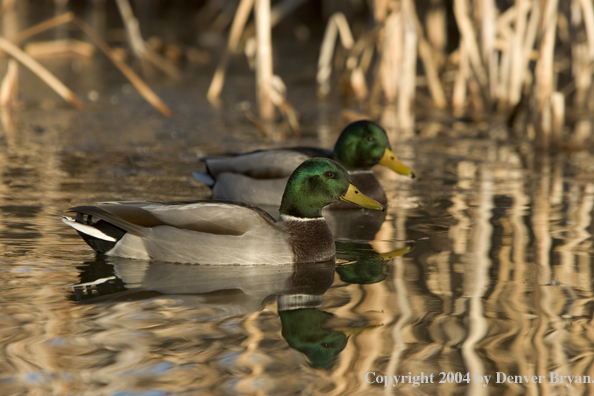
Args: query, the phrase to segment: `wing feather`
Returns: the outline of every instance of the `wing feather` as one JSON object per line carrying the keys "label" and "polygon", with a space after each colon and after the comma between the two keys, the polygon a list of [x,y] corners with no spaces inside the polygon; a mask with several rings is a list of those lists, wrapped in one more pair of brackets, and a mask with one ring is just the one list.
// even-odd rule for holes
{"label": "wing feather", "polygon": [[132,234],[141,236],[145,235],[148,229],[160,226],[169,226],[184,230],[200,232],[217,235],[241,235],[257,226],[268,226],[275,227],[275,220],[263,210],[251,205],[218,201],[159,202],[131,202],[109,202],[99,203],[94,206],[82,206],[71,208],[70,211],[94,216],[102,219]]}
{"label": "wing feather", "polygon": [[211,158],[205,160],[209,173],[216,179],[221,173],[235,173],[244,175],[259,179],[270,179],[287,177],[304,161],[310,158],[308,155],[292,150],[279,149],[271,150],[259,151],[227,158]]}

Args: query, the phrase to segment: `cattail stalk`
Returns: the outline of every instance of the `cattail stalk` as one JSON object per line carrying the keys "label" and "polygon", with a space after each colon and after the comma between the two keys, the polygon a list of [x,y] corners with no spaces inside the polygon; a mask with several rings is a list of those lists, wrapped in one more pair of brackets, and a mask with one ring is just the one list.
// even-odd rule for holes
{"label": "cattail stalk", "polygon": [[402,8],[402,37],[403,43],[402,47],[403,51],[402,60],[402,71],[400,75],[398,83],[399,87],[398,106],[398,117],[402,131],[403,136],[412,135],[414,124],[414,115],[413,108],[416,86],[417,43],[417,36],[414,25],[414,10],[411,0],[402,0],[401,4]]}
{"label": "cattail stalk", "polygon": [[272,60],[271,35],[270,14],[270,0],[255,0],[255,7],[256,37],[257,43],[256,66],[256,75],[257,97],[260,118],[266,122],[272,121],[274,117],[274,107],[271,96],[273,69]]}
{"label": "cattail stalk", "polygon": [[[9,59],[8,64],[7,71],[0,86],[0,107],[8,109],[12,107],[16,104],[18,95],[18,82],[19,70],[18,62],[14,59]],[[9,37],[14,35],[18,30],[17,16],[15,10],[15,2],[11,0],[1,0],[2,21],[4,37]]]}
{"label": "cattail stalk", "polygon": [[63,24],[71,22],[74,18],[74,12],[68,12],[58,16],[42,22],[16,34],[8,36],[7,37],[10,41],[14,43],[18,43],[40,33]]}
{"label": "cattail stalk", "polygon": [[162,114],[168,117],[171,116],[172,112],[167,106],[142,79],[124,62],[113,55],[113,52],[106,42],[85,22],[79,18],[75,18],[74,22],[94,43],[112,62],[120,71],[127,78],[143,97],[146,100],[156,109]]}
{"label": "cattail stalk", "polygon": [[82,109],[83,104],[77,96],[49,71],[37,61],[9,41],[4,38],[0,37],[0,49],[7,53],[28,68],[40,78],[65,100],[78,109]]}
{"label": "cattail stalk", "polygon": [[141,34],[138,20],[134,15],[130,4],[128,0],[115,0],[122,17],[132,51],[140,61],[145,71],[149,71],[149,65],[145,63],[146,59],[145,55],[147,50],[147,46],[143,39]]}
{"label": "cattail stalk", "polygon": [[17,99],[18,91],[18,62],[14,59],[9,59],[8,66],[6,74],[4,77],[0,86],[0,107],[7,108],[12,107],[15,103]]}
{"label": "cattail stalk", "polygon": [[344,48],[348,50],[352,48],[354,44],[354,40],[344,14],[340,13],[334,13],[329,19],[324,35],[318,61],[318,72],[316,77],[318,85],[318,95],[324,97],[328,95],[330,91],[330,80],[332,68],[332,59],[337,38],[340,35],[341,42]]}
{"label": "cattail stalk", "polygon": [[585,109],[587,102],[587,95],[592,85],[592,71],[590,67],[590,63],[588,57],[588,52],[587,45],[583,43],[577,43],[572,46],[572,68],[574,79],[573,84],[573,88],[575,88],[575,93],[573,102],[575,107],[579,109]]}
{"label": "cattail stalk", "polygon": [[402,46],[403,42],[402,16],[400,12],[394,11],[388,15],[385,24],[384,34],[381,57],[380,72],[380,82],[384,95],[386,101],[388,105],[395,103],[398,92],[398,76],[400,75],[403,50]]}
{"label": "cattail stalk", "polygon": [[[438,69],[438,63],[435,59],[435,52],[432,47],[424,36],[423,29],[418,18],[416,11],[413,9],[411,16],[413,19],[417,36],[419,55],[423,64],[427,79],[428,87],[433,100],[433,104],[439,109],[444,109],[447,105],[447,101],[442,84],[439,78]],[[414,2],[410,4],[414,9]]]}
{"label": "cattail stalk", "polygon": [[466,47],[460,46],[458,50],[458,54],[459,62],[453,89],[452,102],[452,109],[455,116],[458,117],[463,116],[465,107],[467,95],[467,83],[470,77],[470,67]]}
{"label": "cattail stalk", "polygon": [[563,94],[559,92],[554,92],[551,96],[551,144],[556,147],[561,141],[561,136],[565,122],[565,98]]}
{"label": "cattail stalk", "polygon": [[481,51],[482,59],[487,69],[488,77],[488,88],[489,96],[492,101],[496,96],[496,91],[498,71],[497,58],[495,50],[496,33],[496,6],[494,0],[482,0],[479,2],[481,13]]}
{"label": "cattail stalk", "polygon": [[454,0],[454,12],[461,36],[461,41],[460,45],[466,47],[466,50],[469,61],[473,71],[482,90],[487,84],[487,75],[481,60],[478,44],[476,40],[475,29],[470,18],[468,0]]}
{"label": "cattail stalk", "polygon": [[[443,0],[431,0],[431,4],[430,8],[427,12],[424,25],[427,33],[427,41],[434,55],[438,60],[437,64],[440,66],[442,65],[448,38],[446,15],[446,8]],[[420,27],[421,25],[417,16],[415,14],[415,21]],[[420,38],[421,34],[417,32]]]}
{"label": "cattail stalk", "polygon": [[558,0],[547,0],[543,17],[542,25],[544,30],[540,46],[539,56],[537,61],[535,73],[535,84],[536,88],[535,92],[538,111],[538,119],[536,125],[537,134],[535,143],[538,148],[543,149],[548,149],[550,145],[551,121],[550,99],[554,89],[554,71],[553,66]]}
{"label": "cattail stalk", "polygon": [[578,0],[580,6],[582,10],[584,23],[588,45],[588,56],[590,61],[594,61],[594,3],[590,0]]}
{"label": "cattail stalk", "polygon": [[207,95],[207,99],[213,103],[217,101],[219,97],[223,87],[225,79],[225,72],[230,58],[230,54],[237,51],[237,49],[243,31],[248,18],[254,5],[254,0],[241,0],[232,23],[227,46],[220,60],[208,90]]}
{"label": "cattail stalk", "polygon": [[526,0],[517,0],[515,5],[516,9],[515,27],[511,42],[512,47],[511,52],[510,78],[509,83],[509,95],[507,99],[511,108],[519,102],[521,94],[521,89],[524,79],[524,57],[530,56],[524,52],[524,40],[526,32],[527,19],[530,3]]}
{"label": "cattail stalk", "polygon": [[506,108],[508,104],[510,81],[512,72],[511,68],[513,51],[513,32],[508,25],[500,25],[501,45],[501,55],[499,64],[498,82],[496,93],[497,98],[501,107]]}
{"label": "cattail stalk", "polygon": [[176,67],[167,60],[163,58],[148,47],[141,34],[138,20],[134,15],[129,0],[116,0],[119,9],[125,26],[130,45],[134,54],[140,61],[145,74],[150,75],[152,72],[151,65],[159,69],[170,77],[175,79],[179,78],[180,74]]}

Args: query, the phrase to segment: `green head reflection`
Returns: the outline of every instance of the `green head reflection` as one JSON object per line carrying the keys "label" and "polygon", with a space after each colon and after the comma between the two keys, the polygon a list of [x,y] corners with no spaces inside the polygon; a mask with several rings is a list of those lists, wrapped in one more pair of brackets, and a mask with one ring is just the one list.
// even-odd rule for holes
{"label": "green head reflection", "polygon": [[385,253],[378,253],[367,243],[347,241],[336,241],[337,257],[347,260],[348,264],[339,265],[335,268],[341,280],[347,283],[360,284],[371,284],[381,282],[387,277],[389,261],[395,257],[401,256],[411,251],[411,245]]}
{"label": "green head reflection", "polygon": [[279,312],[282,326],[282,334],[290,346],[305,354],[310,359],[312,368],[317,368],[326,369],[331,367],[339,353],[346,347],[348,337],[346,332],[329,329],[324,327],[324,323],[334,317],[332,313],[325,312],[315,308],[303,308]]}

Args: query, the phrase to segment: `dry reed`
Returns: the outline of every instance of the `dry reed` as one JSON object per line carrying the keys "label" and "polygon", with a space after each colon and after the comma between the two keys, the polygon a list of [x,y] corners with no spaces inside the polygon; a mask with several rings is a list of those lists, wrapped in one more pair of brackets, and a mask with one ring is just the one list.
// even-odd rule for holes
{"label": "dry reed", "polygon": [[257,99],[260,118],[266,123],[272,121],[274,117],[274,107],[271,96],[273,71],[272,58],[270,11],[270,0],[255,0],[254,9],[256,25],[256,38],[257,42],[256,65],[256,75]]}
{"label": "dry reed", "polygon": [[0,107],[12,107],[15,103],[17,99],[18,89],[18,65],[17,60],[11,59],[8,64],[7,72],[4,78],[0,87]]}
{"label": "dry reed", "polygon": [[[318,64],[317,80],[318,86],[318,95],[322,97],[327,96],[330,92],[331,83],[330,79],[332,71],[332,57],[338,36],[342,45],[345,49],[349,50],[353,47],[354,43],[353,37],[345,17],[343,13],[335,13],[330,18],[327,24],[319,55]],[[359,97],[362,91],[367,89],[357,83],[355,93]]]}
{"label": "dry reed", "polygon": [[152,67],[156,67],[170,77],[176,79],[180,79],[180,72],[173,64],[152,50],[143,39],[140,30],[139,22],[134,15],[132,9],[128,0],[116,0],[119,9],[128,35],[130,46],[134,54],[140,61],[145,75],[152,75]]}
{"label": "dry reed", "polygon": [[79,98],[68,88],[42,65],[15,45],[4,38],[0,37],[0,48],[28,68],[47,84],[65,100],[78,109],[82,109],[83,105]]}
{"label": "dry reed", "polygon": [[[148,102],[163,115],[171,116],[172,112],[141,78],[121,60],[116,57],[111,49],[103,39],[84,21],[74,16],[73,12],[68,12],[43,22],[18,33],[13,32],[9,33],[10,40],[0,37],[0,50],[4,51],[32,70],[36,74],[57,93],[74,106],[80,109],[83,105],[76,95],[52,74],[34,59],[23,51],[17,46],[13,44],[55,27],[72,22],[90,38],[95,44],[114,64]],[[14,78],[15,72],[10,70],[3,84],[2,99],[7,100],[9,91],[14,98],[16,94],[14,82],[10,82],[7,77]],[[155,56],[148,56],[154,63],[163,66],[163,70],[168,69],[168,74],[176,77],[178,73],[167,67]]]}
{"label": "dry reed", "polygon": [[[439,78],[438,65],[439,61],[435,59],[437,53],[434,52],[430,44],[424,36],[424,32],[415,10],[412,10],[411,15],[414,20],[418,41],[418,48],[419,56],[423,64],[428,83],[428,87],[432,97],[434,105],[439,109],[444,109],[447,105],[447,101],[443,86]],[[414,3],[411,4],[414,8]]]}
{"label": "dry reed", "polygon": [[146,100],[156,109],[162,114],[166,116],[171,116],[172,112],[168,107],[132,69],[124,62],[115,56],[114,55],[112,50],[102,38],[85,22],[79,18],[75,18],[74,22],[95,44],[112,62],[120,71],[133,85],[143,97]]}
{"label": "dry reed", "polygon": [[45,31],[72,21],[74,18],[74,13],[68,12],[63,14],[40,23],[20,32],[16,32],[12,35],[6,37],[10,40],[10,41],[14,43],[18,43]]}
{"label": "dry reed", "polygon": [[232,23],[227,46],[222,55],[207,93],[207,97],[209,101],[214,103],[218,101],[221,92],[224,84],[225,76],[225,72],[230,59],[230,54],[237,51],[243,30],[254,4],[254,0],[242,0],[240,2]]}
{"label": "dry reed", "polygon": [[[445,3],[439,0],[428,1],[428,9],[417,10],[411,0],[375,0],[367,3],[374,22],[353,36],[349,20],[341,11],[329,16],[320,49],[317,78],[319,96],[328,97],[337,81],[346,81],[360,108],[369,116],[376,117],[385,106],[395,108],[395,123],[404,131],[414,131],[419,94],[426,90],[435,109],[449,109],[455,116],[482,119],[497,111],[509,116],[510,122],[515,122],[517,113],[523,111],[531,116],[525,130],[535,129],[535,146],[545,149],[557,146],[561,141],[579,138],[564,135],[567,115],[575,113],[563,110],[571,104],[577,110],[586,113],[594,108],[594,91],[592,87],[594,68],[594,6],[589,0],[573,0],[567,5],[555,0],[538,1],[516,0],[506,7],[493,0],[454,0],[451,5],[455,28],[449,28]],[[274,119],[277,108],[294,130],[298,130],[297,114],[288,101],[280,77],[274,75],[272,63],[271,28],[308,1],[304,0],[282,0],[272,8],[269,1],[240,0],[232,19],[232,5],[222,6],[211,1],[204,8],[214,30],[221,31],[231,24],[227,46],[222,55],[207,94],[211,102],[218,101],[224,84],[225,72],[232,55],[238,52],[242,43],[246,43],[247,51],[255,55],[256,85],[259,118],[264,124]],[[117,0],[132,49],[142,63],[156,66],[172,77],[179,76],[178,71],[147,48],[128,0]],[[74,20],[72,14],[64,14],[18,34],[8,36],[14,43],[46,29]],[[142,94],[164,113],[171,113],[149,93]],[[338,38],[346,56],[333,59]],[[130,80],[135,80],[125,66],[114,62]],[[134,85],[142,92],[149,88],[136,80]],[[570,74],[570,80],[559,78],[560,74]],[[3,6],[10,9],[12,2],[5,1]],[[253,9],[255,21],[248,23]]]}
{"label": "dry reed", "polygon": [[[460,38],[458,45],[446,62],[445,48],[452,30],[444,31],[446,14],[441,1],[432,1],[429,10],[425,10],[427,23],[422,24],[416,10],[409,12],[409,2],[404,0],[375,0],[372,9],[378,33],[370,44],[378,53],[375,66],[365,69],[357,68],[355,49],[370,36],[365,30],[358,38],[354,38],[354,46],[342,44],[349,53],[345,71],[349,76],[353,93],[369,114],[376,114],[383,92],[384,106],[398,106],[397,123],[403,127],[411,127],[415,108],[404,105],[412,100],[398,97],[408,90],[400,86],[401,82],[415,81],[417,72],[404,72],[416,66],[417,58],[423,63],[422,73],[428,89],[435,107],[441,109],[449,107],[456,117],[471,116],[481,119],[494,110],[512,114],[523,108],[534,115],[531,121],[536,132],[535,146],[545,149],[558,146],[560,142],[571,138],[562,133],[566,120],[565,108],[572,92],[574,105],[579,109],[594,107],[594,89],[592,89],[594,56],[594,7],[590,1],[576,0],[571,3],[571,14],[567,15],[558,0],[542,1],[516,0],[505,10],[494,0],[474,2],[459,0],[453,1],[453,11]],[[318,68],[318,90],[325,97],[332,91],[331,60],[336,34],[336,15],[328,19],[326,32],[321,47]],[[558,76],[561,59],[572,68],[571,84],[562,89]],[[405,45],[414,36],[402,34],[406,29],[403,21],[415,21],[415,49]],[[566,53],[561,40],[572,40],[572,52]],[[418,82],[412,90],[412,99],[423,87]],[[571,37],[567,33],[567,20],[571,25]],[[369,92],[366,88],[368,83],[373,87]],[[452,83],[450,70],[455,76]],[[341,24],[349,24],[341,19]]]}
{"label": "dry reed", "polygon": [[[19,69],[18,62],[13,59],[9,60],[6,74],[0,86],[0,106],[3,110],[8,109],[14,106],[17,100],[18,92],[18,81]],[[3,34],[6,36],[14,34],[18,31],[17,20],[14,1],[4,1],[2,4],[2,16]]]}

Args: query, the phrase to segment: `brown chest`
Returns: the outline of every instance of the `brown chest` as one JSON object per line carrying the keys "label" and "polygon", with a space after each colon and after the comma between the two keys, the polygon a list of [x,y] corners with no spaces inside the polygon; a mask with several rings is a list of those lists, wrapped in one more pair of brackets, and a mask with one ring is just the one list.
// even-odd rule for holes
{"label": "brown chest", "polygon": [[319,262],[323,261],[334,260],[335,256],[335,246],[333,236],[324,218],[303,220],[283,218],[282,226],[288,233],[290,240],[290,245],[295,258],[294,261],[299,263],[310,262]]}

